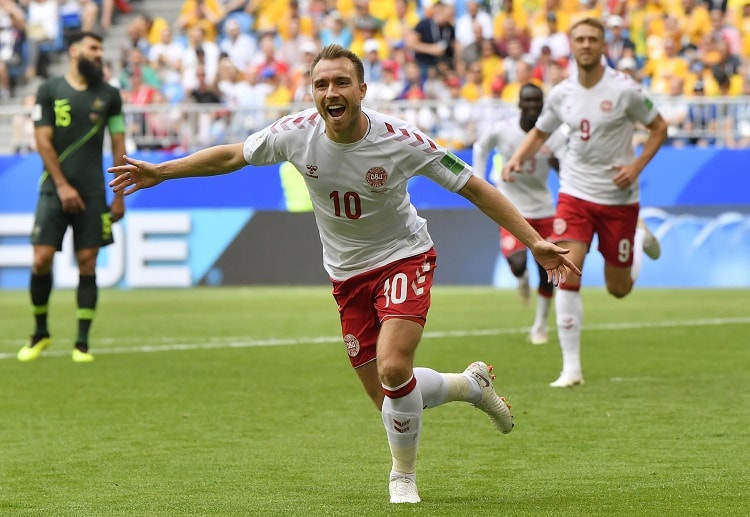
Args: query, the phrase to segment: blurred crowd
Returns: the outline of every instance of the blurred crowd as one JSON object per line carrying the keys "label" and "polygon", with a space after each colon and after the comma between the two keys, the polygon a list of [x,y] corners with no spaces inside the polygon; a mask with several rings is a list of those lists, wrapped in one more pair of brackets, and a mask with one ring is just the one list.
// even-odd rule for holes
{"label": "blurred crowd", "polygon": [[133,9],[128,0],[0,0],[0,99],[9,99],[14,87],[20,83],[33,82],[38,77],[47,78],[50,63],[53,58],[64,52],[66,45],[66,35],[75,30],[99,31],[104,34],[111,28],[115,11],[128,13]]}
{"label": "blurred crowd", "polygon": [[[150,0],[129,16],[120,62],[106,63],[107,80],[122,89],[124,101],[131,106],[169,105],[169,116],[147,110],[128,119],[131,133],[170,136],[185,127],[180,112],[190,104],[209,104],[221,107],[203,114],[199,131],[204,144],[243,137],[294,104],[311,105],[309,64],[321,47],[334,42],[349,48],[363,59],[368,89],[365,103],[382,108],[408,101],[409,108],[398,113],[454,148],[470,146],[481,127],[515,108],[521,84],[534,81],[547,91],[573,70],[568,35],[570,26],[584,17],[599,17],[607,27],[607,61],[652,91],[670,127],[670,144],[717,145],[735,148],[750,146],[750,108],[746,96],[750,96],[750,0],[706,1],[682,0],[184,0],[176,20],[149,14]],[[2,45],[0,92],[12,89],[11,69],[27,78],[45,73],[43,55],[53,44],[64,46],[64,32],[72,27],[108,29],[113,11],[131,11],[127,0],[0,0],[0,38]],[[54,5],[57,33],[49,26],[43,36],[35,36],[35,19],[50,21]],[[27,47],[18,58],[16,47],[20,38]]]}

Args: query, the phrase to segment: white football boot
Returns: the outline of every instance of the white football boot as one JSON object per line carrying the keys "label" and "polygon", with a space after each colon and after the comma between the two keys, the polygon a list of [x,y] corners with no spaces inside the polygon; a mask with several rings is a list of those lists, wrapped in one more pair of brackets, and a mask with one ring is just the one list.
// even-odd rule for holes
{"label": "white football boot", "polygon": [[418,492],[414,475],[391,475],[389,482],[390,503],[398,504],[407,503],[413,504],[422,502]]}
{"label": "white football boot", "polygon": [[572,387],[577,385],[581,385],[585,384],[584,378],[581,373],[573,374],[561,373],[558,379],[549,384],[550,387]]}
{"label": "white football boot", "polygon": [[532,327],[529,334],[529,340],[532,345],[543,345],[548,343],[549,341],[547,328],[543,327]]}
{"label": "white football boot", "polygon": [[488,365],[480,361],[471,363],[465,370],[464,373],[472,377],[479,385],[481,392],[481,397],[479,401],[473,405],[487,414],[492,422],[499,431],[504,434],[510,433],[514,427],[513,418],[509,407],[506,403],[504,398],[497,395],[495,391],[493,381],[496,377],[492,373],[494,367]]}
{"label": "white football boot", "polygon": [[661,252],[660,243],[653,233],[652,233],[643,219],[639,218],[638,221],[638,227],[642,229],[644,233],[644,237],[642,247],[645,254],[653,260],[657,260],[660,256]]}

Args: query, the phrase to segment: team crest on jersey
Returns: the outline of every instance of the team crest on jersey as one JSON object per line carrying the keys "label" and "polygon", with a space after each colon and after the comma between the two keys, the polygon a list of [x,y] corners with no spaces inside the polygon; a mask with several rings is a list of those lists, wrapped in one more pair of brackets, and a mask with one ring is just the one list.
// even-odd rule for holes
{"label": "team crest on jersey", "polygon": [[308,164],[305,166],[307,171],[306,173],[307,177],[318,178],[317,172],[318,168],[318,166]]}
{"label": "team crest on jersey", "polygon": [[553,232],[557,235],[561,235],[566,231],[567,227],[567,223],[564,219],[560,218],[555,218],[553,224]]}
{"label": "team crest on jersey", "polygon": [[601,102],[600,107],[601,111],[605,113],[607,113],[611,111],[613,107],[612,101],[608,100],[605,100]]}
{"label": "team crest on jersey", "polygon": [[347,353],[350,357],[355,357],[359,354],[360,350],[360,344],[358,340],[355,336],[351,334],[344,335],[344,343],[346,347]]}
{"label": "team crest on jersey", "polygon": [[105,107],[105,104],[103,100],[99,98],[95,98],[92,103],[91,107],[92,111],[89,115],[89,118],[92,123],[97,123],[101,118],[101,113]]}
{"label": "team crest on jersey", "polygon": [[381,167],[373,167],[368,170],[366,174],[365,179],[368,185],[376,189],[384,187],[386,183],[388,178],[388,174],[386,170]]}

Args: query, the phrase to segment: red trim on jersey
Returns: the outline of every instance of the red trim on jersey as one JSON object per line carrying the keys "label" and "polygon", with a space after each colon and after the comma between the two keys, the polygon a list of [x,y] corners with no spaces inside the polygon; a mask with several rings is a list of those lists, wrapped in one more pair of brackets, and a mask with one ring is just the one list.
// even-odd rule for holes
{"label": "red trim on jersey", "polygon": [[381,323],[389,319],[396,318],[411,321],[419,324],[424,327],[426,323],[426,319],[424,316],[416,315],[398,315],[395,314],[391,315],[387,315],[382,318]]}
{"label": "red trim on jersey", "polygon": [[399,142],[408,140],[413,138],[415,141],[410,142],[409,145],[413,147],[420,147],[427,143],[430,148],[423,148],[422,151],[428,154],[431,154],[438,151],[438,146],[427,136],[417,131],[410,131],[406,128],[400,128],[397,130],[389,122],[383,122],[387,132],[377,135],[381,138],[390,137],[388,136],[401,134],[394,139]]}
{"label": "red trim on jersey", "polygon": [[386,128],[387,132],[378,136],[383,137],[389,136],[387,135],[389,134],[395,134],[395,130],[393,126],[390,123],[386,122],[384,124]]}
{"label": "red trim on jersey", "polygon": [[411,379],[407,384],[400,388],[396,390],[390,390],[384,387],[383,386],[383,391],[386,396],[392,399],[400,398],[405,396],[412,392],[416,386],[416,379],[413,375]]}
{"label": "red trim on jersey", "polygon": [[[293,119],[291,116],[286,116],[281,118],[272,124],[268,130],[272,133],[278,133],[282,129],[286,131],[297,129],[304,129],[312,124],[318,117],[320,113],[314,112],[306,118],[304,116],[300,115]],[[291,123],[294,127],[289,126]]]}

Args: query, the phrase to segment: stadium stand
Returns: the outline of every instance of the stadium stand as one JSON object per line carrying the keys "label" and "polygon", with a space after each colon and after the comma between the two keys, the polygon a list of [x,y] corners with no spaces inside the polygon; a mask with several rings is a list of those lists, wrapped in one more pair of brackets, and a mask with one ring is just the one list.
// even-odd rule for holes
{"label": "stadium stand", "polygon": [[[677,145],[701,144],[736,148],[746,146],[750,138],[747,103],[750,90],[750,0],[731,0],[718,4],[693,0],[547,0],[531,11],[524,0],[438,0],[440,8],[426,0],[136,0],[1,0],[0,5],[0,38],[3,60],[0,70],[0,118],[16,122],[0,124],[0,151],[26,150],[23,118],[29,111],[29,99],[44,76],[62,71],[66,32],[83,27],[104,31],[108,79],[122,88],[131,120],[129,144],[131,148],[192,148],[242,137],[281,114],[310,103],[308,66],[311,58],[325,43],[342,42],[365,60],[372,103],[388,109],[438,136],[446,135],[443,143],[458,147],[471,146],[473,134],[457,135],[456,127],[474,127],[491,104],[501,103],[507,111],[515,109],[519,84],[532,80],[547,90],[572,71],[567,34],[572,23],[586,16],[600,17],[607,27],[608,62],[643,84],[670,115],[670,143]],[[442,46],[446,51],[434,59],[419,59],[419,41]],[[41,12],[53,15],[45,33],[34,22]],[[219,99],[206,111],[206,99]],[[412,62],[423,64],[416,73]],[[27,23],[18,22],[20,10]],[[28,63],[38,55],[38,66]]]}

